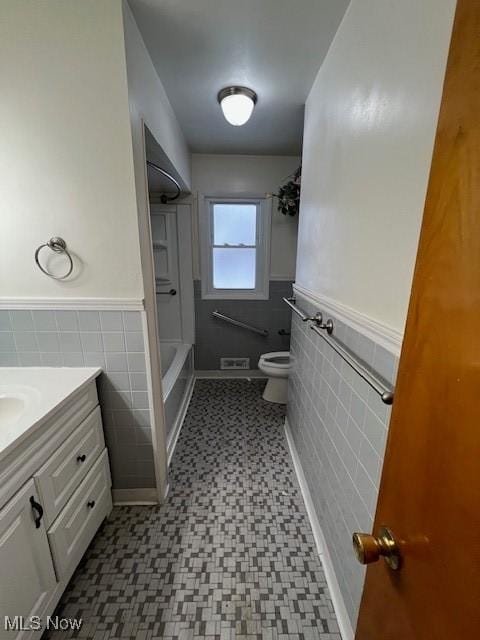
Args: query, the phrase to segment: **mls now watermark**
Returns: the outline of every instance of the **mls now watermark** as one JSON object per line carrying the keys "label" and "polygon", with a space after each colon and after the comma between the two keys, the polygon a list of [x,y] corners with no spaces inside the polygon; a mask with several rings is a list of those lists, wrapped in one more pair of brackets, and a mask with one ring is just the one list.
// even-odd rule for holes
{"label": "mls now watermark", "polygon": [[44,629],[67,631],[70,630],[80,630],[83,623],[83,619],[67,618],[63,618],[56,616],[47,616],[45,619],[38,616],[25,617],[21,616],[4,616],[4,629],[7,631],[34,631]]}

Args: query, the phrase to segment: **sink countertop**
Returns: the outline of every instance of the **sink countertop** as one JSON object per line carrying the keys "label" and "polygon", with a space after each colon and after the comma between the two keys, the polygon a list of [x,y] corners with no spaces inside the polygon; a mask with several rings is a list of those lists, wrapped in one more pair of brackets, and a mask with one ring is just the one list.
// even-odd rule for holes
{"label": "sink countertop", "polygon": [[0,417],[0,461],[41,425],[64,404],[68,401],[73,394],[99,376],[102,371],[99,367],[83,367],[79,368],[61,367],[0,367],[0,394],[9,396],[9,389],[14,396],[20,391],[26,399],[26,407],[17,420],[10,424],[2,426]]}

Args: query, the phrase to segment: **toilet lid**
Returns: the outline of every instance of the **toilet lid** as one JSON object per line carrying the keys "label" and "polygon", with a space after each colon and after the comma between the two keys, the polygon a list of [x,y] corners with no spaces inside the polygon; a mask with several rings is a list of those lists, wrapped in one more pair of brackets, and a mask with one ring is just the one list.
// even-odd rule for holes
{"label": "toilet lid", "polygon": [[283,368],[289,367],[290,363],[290,352],[270,352],[272,353],[267,353],[262,356],[262,360],[272,365],[280,367],[285,367]]}

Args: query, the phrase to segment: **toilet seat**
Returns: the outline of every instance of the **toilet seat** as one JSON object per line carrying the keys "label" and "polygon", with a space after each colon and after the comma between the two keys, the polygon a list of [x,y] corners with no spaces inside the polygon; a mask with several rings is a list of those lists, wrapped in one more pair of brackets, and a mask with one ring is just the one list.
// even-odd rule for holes
{"label": "toilet seat", "polygon": [[260,357],[260,361],[267,365],[269,367],[280,370],[286,370],[290,368],[290,354],[287,350],[282,352],[272,352],[264,354]]}

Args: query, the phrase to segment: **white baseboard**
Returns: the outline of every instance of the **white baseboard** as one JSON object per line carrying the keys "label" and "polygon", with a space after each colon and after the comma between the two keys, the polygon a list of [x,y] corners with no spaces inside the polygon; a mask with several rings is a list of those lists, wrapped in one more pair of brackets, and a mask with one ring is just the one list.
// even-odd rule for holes
{"label": "white baseboard", "polygon": [[113,501],[116,506],[127,505],[154,505],[158,504],[157,488],[140,488],[138,489],[113,489],[112,491]]}
{"label": "white baseboard", "polygon": [[184,394],[181,405],[176,418],[172,431],[167,440],[167,466],[169,467],[180,433],[187,411],[193,392],[195,380],[195,376],[193,374],[189,381],[188,386]]}
{"label": "white baseboard", "polygon": [[315,511],[313,501],[306,480],[287,419],[285,421],[285,432],[288,446],[307,511],[316,545],[324,571],[342,637],[342,640],[354,640],[354,632],[336,576],[330,554],[329,553],[324,534],[322,530]]}
{"label": "white baseboard", "polygon": [[244,370],[238,369],[240,370],[195,370],[195,377],[199,379],[234,378],[266,378],[265,374],[263,374],[260,370],[256,369]]}

